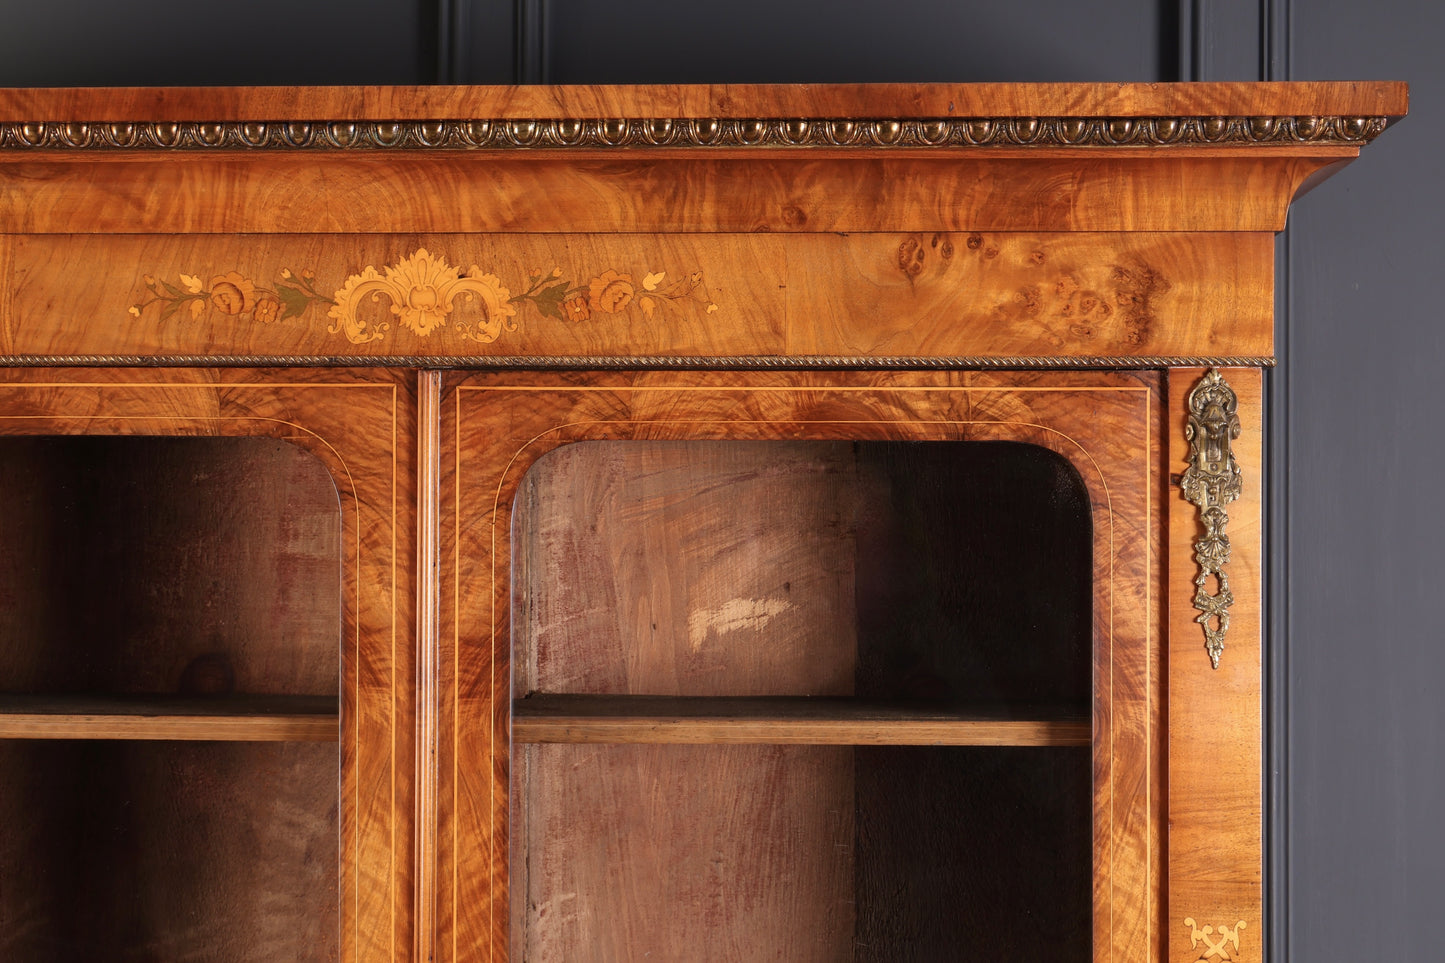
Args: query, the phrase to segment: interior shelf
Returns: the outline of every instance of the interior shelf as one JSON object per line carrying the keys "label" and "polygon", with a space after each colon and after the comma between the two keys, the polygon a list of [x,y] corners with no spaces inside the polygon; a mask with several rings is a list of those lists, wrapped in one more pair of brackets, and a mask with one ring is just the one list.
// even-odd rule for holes
{"label": "interior shelf", "polygon": [[688,697],[625,695],[534,694],[513,702],[512,737],[516,743],[607,743],[1001,746],[1089,746],[1092,725],[1087,715],[1059,707],[1010,704],[982,709],[870,701],[841,697]]}
{"label": "interior shelf", "polygon": [[334,696],[242,695],[202,697],[171,696],[5,695],[0,695],[0,739],[61,739],[338,742],[338,699]]}

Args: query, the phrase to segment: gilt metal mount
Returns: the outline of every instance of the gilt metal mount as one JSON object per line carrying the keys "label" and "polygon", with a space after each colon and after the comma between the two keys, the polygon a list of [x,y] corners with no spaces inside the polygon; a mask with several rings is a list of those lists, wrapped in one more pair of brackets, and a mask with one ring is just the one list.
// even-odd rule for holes
{"label": "gilt metal mount", "polygon": [[[1180,481],[1183,497],[1198,507],[1205,533],[1194,541],[1195,559],[1200,568],[1194,580],[1196,588],[1193,604],[1201,613],[1195,620],[1203,626],[1206,648],[1213,667],[1218,669],[1229,625],[1229,607],[1234,603],[1225,569],[1232,551],[1225,530],[1229,519],[1224,506],[1242,494],[1242,472],[1232,452],[1232,440],[1239,436],[1238,398],[1217,368],[1211,369],[1189,393],[1187,401],[1188,411],[1185,435],[1191,447],[1189,464]],[[1211,575],[1217,582],[1217,590],[1211,594],[1208,585]]]}

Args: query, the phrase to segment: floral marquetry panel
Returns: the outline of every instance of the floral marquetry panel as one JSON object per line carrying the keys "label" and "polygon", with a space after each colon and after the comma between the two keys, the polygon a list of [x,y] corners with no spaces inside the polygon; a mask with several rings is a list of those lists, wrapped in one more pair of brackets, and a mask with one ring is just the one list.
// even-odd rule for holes
{"label": "floral marquetry panel", "polygon": [[[627,356],[705,359],[955,359],[1181,357],[1207,349],[1260,360],[1269,356],[1268,235],[1117,234],[1094,237],[973,231],[784,237],[768,235],[607,236],[272,237],[263,244],[226,238],[19,237],[12,241],[10,308],[0,316],[0,352],[16,356],[195,358],[224,354],[253,359],[320,358],[618,359]],[[86,264],[86,284],[74,284],[73,264]]]}

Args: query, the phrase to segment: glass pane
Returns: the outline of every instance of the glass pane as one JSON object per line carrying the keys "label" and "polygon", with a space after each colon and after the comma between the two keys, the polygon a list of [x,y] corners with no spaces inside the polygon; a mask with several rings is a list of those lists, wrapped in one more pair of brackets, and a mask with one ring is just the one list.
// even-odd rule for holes
{"label": "glass pane", "polygon": [[[520,488],[513,523],[514,734],[535,705],[574,707],[572,731],[553,742],[515,745],[512,798],[513,949],[521,960],[656,959],[914,960],[1087,958],[1091,944],[1092,764],[1089,743],[1093,547],[1089,498],[1074,467],[1050,450],[1012,442],[580,442],[540,458]],[[977,718],[1072,724],[1077,738],[977,744],[971,726]],[[795,721],[803,704],[809,716],[864,718],[833,744],[802,744]],[[728,745],[736,719],[769,716],[772,735]],[[939,723],[945,746],[914,738],[904,723],[921,712]],[[659,724],[599,737],[601,722],[654,713]],[[707,704],[720,707],[703,725],[694,716]]]}
{"label": "glass pane", "polygon": [[[336,741],[255,741],[280,707],[307,704],[323,732],[303,739],[335,739],[341,616],[341,514],[336,488],[324,466],[303,448],[265,438],[0,437],[0,724],[37,716],[45,737],[0,739],[0,956],[25,963],[60,960],[326,960],[338,957],[338,752]],[[177,733],[159,741],[116,739],[115,726],[179,714]],[[188,728],[198,716],[218,718],[230,733],[214,737]],[[82,738],[55,738],[56,726],[81,727]]]}

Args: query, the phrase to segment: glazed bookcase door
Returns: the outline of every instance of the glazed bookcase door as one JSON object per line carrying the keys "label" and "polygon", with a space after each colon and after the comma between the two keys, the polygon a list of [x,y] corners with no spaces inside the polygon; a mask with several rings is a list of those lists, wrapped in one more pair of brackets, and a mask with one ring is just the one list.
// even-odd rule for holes
{"label": "glazed bookcase door", "polygon": [[415,484],[413,379],[386,373],[205,371],[10,371],[0,376],[0,483],[5,484],[4,676],[0,700],[0,841],[5,919],[0,955],[12,960],[201,958],[231,961],[299,959],[387,962],[410,957],[410,818]]}
{"label": "glazed bookcase door", "polygon": [[439,959],[726,959],[1032,958],[1146,959],[1158,953],[1161,825],[1160,381],[1155,375],[1118,373],[651,373],[449,375],[442,391],[436,881]]}

